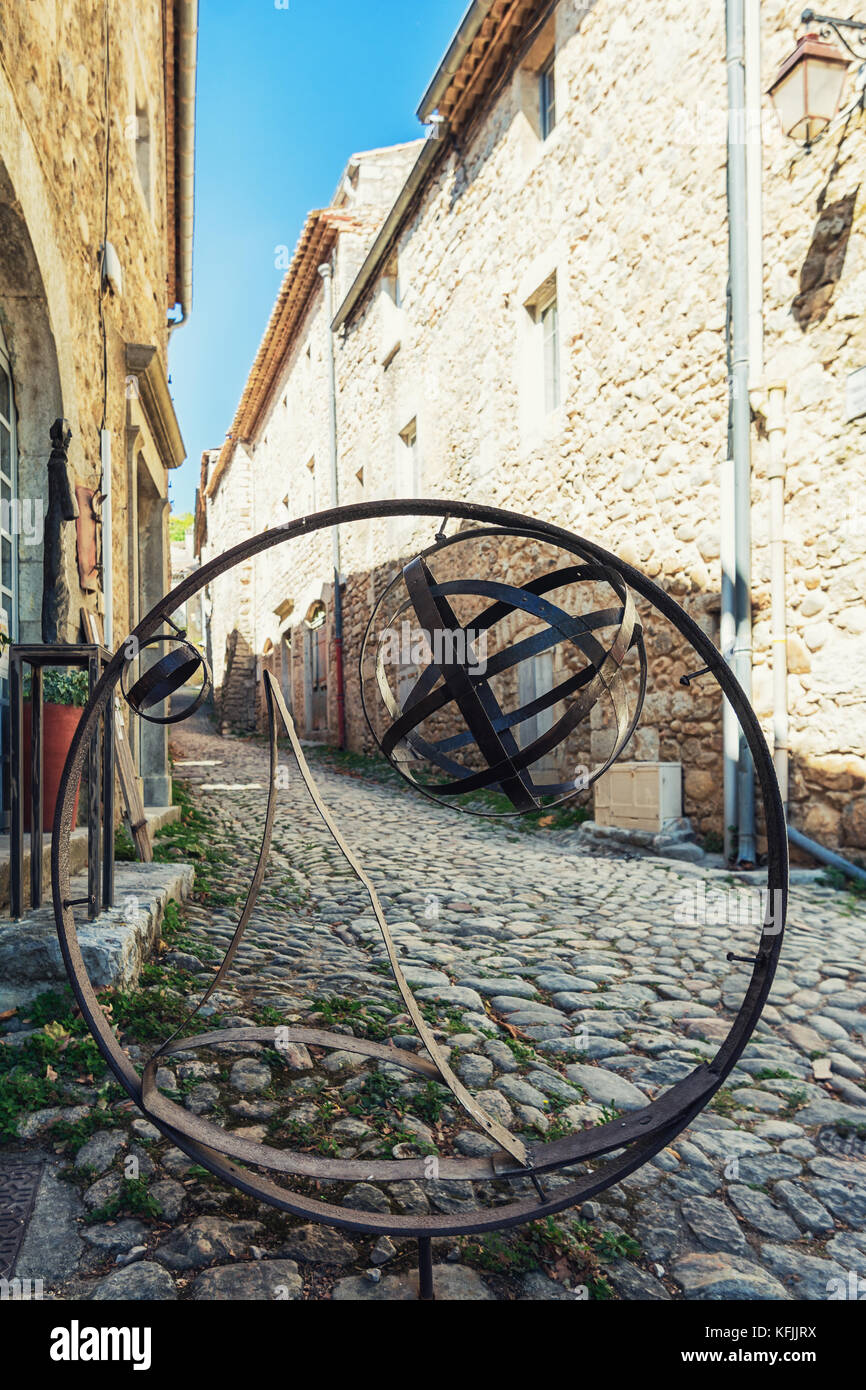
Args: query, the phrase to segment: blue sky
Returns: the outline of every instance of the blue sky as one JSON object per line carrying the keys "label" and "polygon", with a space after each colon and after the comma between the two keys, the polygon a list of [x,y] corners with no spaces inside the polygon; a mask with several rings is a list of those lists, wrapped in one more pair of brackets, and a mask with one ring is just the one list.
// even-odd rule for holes
{"label": "blue sky", "polygon": [[415,109],[469,1],[463,0],[287,0],[235,0],[200,0],[196,143],[196,189],[193,306],[191,320],[173,335],[169,357],[172,391],[188,457],[182,468],[169,476],[173,510],[192,510],[203,449],[223,443],[283,275],[275,265],[275,247],[294,246],[308,210],[328,204],[347,158],[355,152],[422,136]]}

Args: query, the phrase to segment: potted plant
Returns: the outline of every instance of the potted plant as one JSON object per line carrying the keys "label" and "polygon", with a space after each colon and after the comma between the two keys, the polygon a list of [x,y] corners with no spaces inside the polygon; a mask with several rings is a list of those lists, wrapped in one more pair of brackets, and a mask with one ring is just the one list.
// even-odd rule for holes
{"label": "potted plant", "polygon": [[[89,684],[87,672],[79,668],[43,668],[43,717],[42,730],[43,764],[42,793],[43,827],[49,831],[53,823],[61,776],[73,738],[89,695]],[[31,829],[31,794],[32,703],[26,697],[24,707],[23,735],[24,739],[24,759],[23,778],[25,830]],[[72,826],[77,822],[80,782],[73,803]],[[25,696],[29,698],[31,683],[25,679]]]}

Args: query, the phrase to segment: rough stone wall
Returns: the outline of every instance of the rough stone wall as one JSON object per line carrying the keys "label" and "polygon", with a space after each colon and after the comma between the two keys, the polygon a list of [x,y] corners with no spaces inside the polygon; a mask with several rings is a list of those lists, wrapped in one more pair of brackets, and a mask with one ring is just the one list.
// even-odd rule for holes
{"label": "rough stone wall", "polygon": [[[69,468],[76,481],[94,488],[99,481],[103,378],[99,307],[99,249],[103,239],[106,144],[105,134],[103,5],[86,0],[32,0],[3,6],[0,15],[0,198],[5,233],[0,250],[0,314],[11,353],[20,435],[19,485],[22,498],[44,498],[49,429],[56,415],[65,415],[73,430]],[[104,298],[109,385],[105,424],[112,434],[114,630],[119,639],[132,620],[128,576],[125,362],[126,343],[155,344],[166,366],[167,252],[162,4],[157,0],[143,0],[133,6],[110,0],[109,160],[108,237],[118,252],[123,272],[123,294]],[[41,641],[42,547],[21,542],[20,638]],[[76,566],[74,526],[65,535],[64,576],[71,592],[67,640],[78,640],[81,599]],[[148,113],[150,201],[136,159],[137,111]],[[26,282],[21,281],[10,248],[18,242],[28,260]]]}
{"label": "rough stone wall", "polygon": [[[339,342],[337,358],[341,501],[408,494],[404,432],[417,422],[419,496],[460,496],[512,508],[569,526],[641,567],[687,607],[717,642],[720,580],[719,480],[727,448],[728,397],[725,350],[726,253],[724,12],[666,0],[627,18],[611,0],[598,0],[588,13],[562,3],[556,13],[558,122],[548,141],[540,141],[531,119],[535,75],[518,70],[485,115],[444,159],[398,238],[400,306],[384,282],[374,287]],[[863,121],[833,133],[806,158],[780,136],[764,99],[765,375],[787,382],[787,511],[792,820],[827,843],[866,848],[863,788],[866,777],[866,657],[863,653],[864,421],[844,422],[845,376],[866,361],[866,203],[861,189],[866,162]],[[649,627],[657,651],[637,755],[681,760],[686,768],[685,809],[700,830],[722,833],[720,703],[716,695],[680,689],[679,676],[693,664],[656,619]],[[343,528],[348,737],[358,747],[367,736],[352,683],[361,628],[395,558],[431,541],[435,526],[390,521]],[[753,397],[753,564],[756,709],[771,730],[767,444],[764,395]],[[560,321],[561,405],[547,414],[539,405],[537,340],[531,311],[537,293],[555,274]],[[762,6],[764,89],[792,44],[790,10],[779,2]],[[307,556],[281,576],[286,596],[302,591],[311,579]],[[288,472],[302,479],[305,459],[294,455]]]}
{"label": "rough stone wall", "polygon": [[[255,603],[256,567],[253,562],[247,562],[218,577],[208,588],[204,604],[209,653],[212,665],[217,714],[220,726],[253,729],[256,721],[255,690]],[[254,533],[254,487],[251,460],[246,450],[239,445],[232,460],[230,475],[216,493],[208,515],[208,542],[202,553],[202,562],[219,555],[244,536]]]}

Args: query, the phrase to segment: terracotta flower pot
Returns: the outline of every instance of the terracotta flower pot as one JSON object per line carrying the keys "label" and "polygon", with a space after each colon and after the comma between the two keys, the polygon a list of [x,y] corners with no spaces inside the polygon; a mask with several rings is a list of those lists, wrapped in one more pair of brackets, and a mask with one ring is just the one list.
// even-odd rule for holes
{"label": "terracotta flower pot", "polygon": [[[43,708],[43,770],[42,791],[43,829],[50,833],[53,823],[61,776],[75,731],[82,717],[83,708],[75,706],[44,703]],[[31,777],[32,709],[30,702],[25,701],[23,729],[24,739],[23,795],[25,832],[31,830],[31,802],[32,798]],[[77,820],[80,786],[80,780],[73,805],[72,824],[74,829]]]}

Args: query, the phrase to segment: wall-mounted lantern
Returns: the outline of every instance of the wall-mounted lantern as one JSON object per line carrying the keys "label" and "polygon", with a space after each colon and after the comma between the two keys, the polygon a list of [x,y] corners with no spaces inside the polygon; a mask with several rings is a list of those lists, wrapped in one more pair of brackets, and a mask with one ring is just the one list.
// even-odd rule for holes
{"label": "wall-mounted lantern", "polygon": [[[822,136],[839,111],[848,70],[853,59],[860,61],[859,80],[866,69],[866,22],[819,15],[807,8],[801,16],[801,23],[818,25],[818,32],[810,32],[800,38],[794,50],[784,62],[769,90],[785,135],[808,147]],[[863,82],[858,80],[860,94],[857,105],[863,103]],[[834,36],[840,42],[841,48],[829,40]],[[859,44],[864,50],[858,53],[852,44]],[[849,31],[851,41],[844,35],[843,30]]]}

